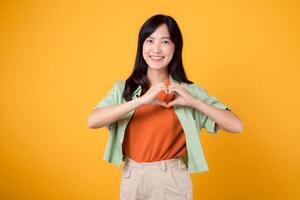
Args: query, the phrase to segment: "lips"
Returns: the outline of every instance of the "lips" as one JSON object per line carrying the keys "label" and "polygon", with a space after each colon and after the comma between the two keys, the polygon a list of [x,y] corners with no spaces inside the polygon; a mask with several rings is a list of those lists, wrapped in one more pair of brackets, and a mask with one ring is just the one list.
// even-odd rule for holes
{"label": "lips", "polygon": [[155,61],[159,61],[164,59],[164,56],[150,56],[152,55],[148,56],[152,59],[151,60]]}

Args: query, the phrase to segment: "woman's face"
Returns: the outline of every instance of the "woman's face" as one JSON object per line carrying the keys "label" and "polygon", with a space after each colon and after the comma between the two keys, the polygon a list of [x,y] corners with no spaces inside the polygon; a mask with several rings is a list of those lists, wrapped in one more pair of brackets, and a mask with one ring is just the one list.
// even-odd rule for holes
{"label": "woman's face", "polygon": [[167,67],[173,56],[175,45],[171,40],[170,37],[168,28],[166,24],[162,24],[148,37],[145,40],[143,44],[143,57],[149,67],[155,69],[160,69],[167,68]]}

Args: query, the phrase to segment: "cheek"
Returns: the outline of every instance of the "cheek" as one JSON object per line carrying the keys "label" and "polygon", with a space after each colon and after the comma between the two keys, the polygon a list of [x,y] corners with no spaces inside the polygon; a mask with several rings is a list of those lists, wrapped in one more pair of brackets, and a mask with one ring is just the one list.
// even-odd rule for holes
{"label": "cheek", "polygon": [[145,44],[143,47],[143,51],[142,51],[144,56],[146,56],[149,50],[149,49]]}
{"label": "cheek", "polygon": [[146,54],[146,50],[143,46],[142,54],[145,60]]}
{"label": "cheek", "polygon": [[173,56],[174,52],[172,51],[168,51],[167,56],[169,60],[171,60]]}
{"label": "cheek", "polygon": [[165,51],[168,56],[172,56],[174,52],[174,47],[172,46],[168,47],[165,49]]}

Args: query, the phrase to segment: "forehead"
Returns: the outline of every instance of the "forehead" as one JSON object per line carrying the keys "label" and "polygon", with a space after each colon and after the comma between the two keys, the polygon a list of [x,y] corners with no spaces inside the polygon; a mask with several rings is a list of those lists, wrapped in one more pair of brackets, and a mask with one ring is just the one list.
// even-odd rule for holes
{"label": "forehead", "polygon": [[166,38],[170,39],[169,31],[167,25],[165,24],[163,24],[157,27],[157,29],[148,37],[159,38]]}

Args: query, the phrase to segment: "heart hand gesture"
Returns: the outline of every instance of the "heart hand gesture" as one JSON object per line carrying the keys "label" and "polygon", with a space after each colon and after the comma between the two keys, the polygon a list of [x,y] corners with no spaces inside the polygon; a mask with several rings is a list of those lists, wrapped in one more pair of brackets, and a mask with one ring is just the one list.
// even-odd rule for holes
{"label": "heart hand gesture", "polygon": [[176,93],[176,98],[172,101],[167,104],[167,107],[170,107],[175,105],[190,106],[192,105],[195,100],[196,100],[184,86],[174,83],[173,83],[169,85],[168,89],[169,93],[174,92]]}
{"label": "heart hand gesture", "polygon": [[[168,108],[175,105],[190,106],[194,103],[196,99],[193,97],[185,87],[175,83],[170,84],[168,87],[163,83],[159,83],[159,84],[154,85],[140,98],[142,102],[142,104],[155,104],[163,106]],[[166,94],[175,93],[176,98],[170,102],[168,103],[167,103],[156,98],[157,96],[163,90]]]}
{"label": "heart hand gesture", "polygon": [[167,103],[163,101],[156,99],[156,96],[162,91],[166,92],[164,93],[168,93],[168,92],[167,88],[163,82],[155,85],[154,85],[148,89],[148,90],[144,95],[140,97],[140,102],[141,100],[142,104],[155,104],[160,105],[166,107],[167,107]]}

